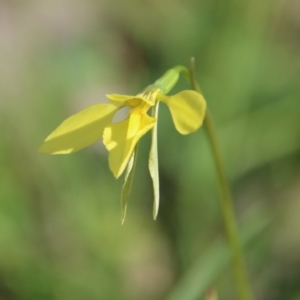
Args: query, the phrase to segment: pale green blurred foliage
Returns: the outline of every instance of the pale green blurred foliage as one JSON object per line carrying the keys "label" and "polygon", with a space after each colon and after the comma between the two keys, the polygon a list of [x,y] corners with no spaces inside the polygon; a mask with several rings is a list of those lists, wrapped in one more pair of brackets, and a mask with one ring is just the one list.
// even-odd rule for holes
{"label": "pale green blurred foliage", "polygon": [[[165,70],[178,64],[188,65],[190,56],[195,56],[200,84],[216,121],[227,172],[233,189],[240,227],[252,228],[261,222],[270,224],[246,247],[246,256],[254,289],[259,299],[298,299],[300,295],[299,283],[300,275],[299,209],[300,95],[299,81],[300,69],[300,10],[297,1],[236,1],[232,0],[148,1],[130,0],[126,1],[16,0],[1,0],[0,5],[0,236],[0,299],[163,299],[181,287],[186,299],[202,299],[205,293],[191,294],[182,279],[202,258],[206,271],[203,275],[200,265],[193,274],[194,286],[209,279],[205,277],[214,267],[217,272],[209,286],[217,286],[219,299],[231,299],[234,292],[230,268],[226,262],[206,253],[217,251],[216,242],[223,234],[214,168],[203,129],[189,136],[181,136],[174,129],[166,109],[161,105],[158,133],[161,186],[161,206],[157,222],[152,220],[152,192],[147,167],[149,140],[142,142],[133,190],[125,224],[121,227],[119,195],[123,180],[115,181],[108,168],[106,151],[100,142],[76,154],[67,156],[49,156],[38,154],[37,149],[47,135],[65,118],[90,104],[105,101],[105,93],[135,94],[162,74]],[[179,88],[187,88],[188,84],[183,78]]]}

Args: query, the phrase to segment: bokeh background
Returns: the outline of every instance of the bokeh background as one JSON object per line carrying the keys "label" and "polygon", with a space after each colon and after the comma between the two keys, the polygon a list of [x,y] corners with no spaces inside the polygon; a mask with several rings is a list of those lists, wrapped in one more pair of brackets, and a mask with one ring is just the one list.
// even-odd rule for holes
{"label": "bokeh background", "polygon": [[[142,140],[135,179],[125,224],[121,227],[119,198],[123,179],[116,181],[108,169],[107,153],[101,142],[75,154],[64,156],[48,156],[37,153],[37,149],[48,134],[65,118],[89,105],[106,101],[105,93],[135,94],[163,74],[165,70],[179,64],[188,66],[190,57],[196,57],[198,79],[215,120],[227,174],[232,188],[240,231],[253,288],[258,300],[300,299],[300,52],[300,0],[176,0],[114,0],[110,1],[38,0],[0,0],[0,296],[0,300],[95,299],[157,299],[180,300],[203,299],[208,288],[216,287],[221,299],[235,299],[235,291],[218,203],[218,190],[212,157],[204,129],[185,137],[176,132],[167,109],[161,104],[159,119],[159,147],[161,194],[161,204],[158,220],[152,221],[152,192],[147,163],[150,142],[148,135]],[[175,91],[189,86],[183,77]]]}

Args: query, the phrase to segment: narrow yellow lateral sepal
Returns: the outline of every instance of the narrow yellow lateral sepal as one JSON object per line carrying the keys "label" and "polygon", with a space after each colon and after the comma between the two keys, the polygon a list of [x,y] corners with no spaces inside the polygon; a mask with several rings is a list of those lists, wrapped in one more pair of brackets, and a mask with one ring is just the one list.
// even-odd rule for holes
{"label": "narrow yellow lateral sepal", "polygon": [[124,182],[122,189],[121,198],[121,223],[124,224],[125,218],[126,217],[127,205],[128,199],[131,191],[134,174],[137,160],[138,149],[138,145],[137,145],[134,150],[130,159],[127,166],[125,175]]}
{"label": "narrow yellow lateral sepal", "polygon": [[[157,123],[153,126],[152,133],[152,139],[149,157],[149,169],[153,184],[154,199],[153,206],[153,215],[154,221],[157,217],[159,206],[159,179],[158,162],[157,141]],[[159,102],[157,102],[155,106],[152,109],[152,117],[156,119],[158,118],[158,112]]]}

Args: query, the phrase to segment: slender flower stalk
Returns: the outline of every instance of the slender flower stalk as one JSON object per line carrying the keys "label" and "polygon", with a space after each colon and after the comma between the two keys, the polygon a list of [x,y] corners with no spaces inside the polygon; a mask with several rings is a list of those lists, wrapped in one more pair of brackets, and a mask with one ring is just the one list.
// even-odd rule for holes
{"label": "slender flower stalk", "polygon": [[[216,168],[220,192],[220,206],[225,228],[226,235],[232,255],[232,261],[238,297],[239,300],[253,300],[254,298],[252,292],[244,259],[238,233],[237,224],[235,217],[232,197],[228,182],[227,181],[223,164],[220,149],[217,140],[216,130],[215,129],[213,120],[208,108],[206,110],[206,115],[204,121],[204,125],[211,148]],[[191,64],[191,68],[189,78],[193,88],[196,92],[202,93],[195,77],[195,67],[194,60],[192,57]]]}

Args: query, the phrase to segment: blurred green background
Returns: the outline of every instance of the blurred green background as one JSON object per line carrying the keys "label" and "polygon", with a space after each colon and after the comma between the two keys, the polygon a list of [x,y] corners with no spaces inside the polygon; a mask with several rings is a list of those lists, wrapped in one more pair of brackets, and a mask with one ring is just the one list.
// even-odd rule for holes
{"label": "blurred green background", "polygon": [[[196,57],[198,79],[215,119],[227,174],[233,191],[240,231],[253,288],[258,300],[300,299],[300,20],[300,1],[250,0],[177,0],[80,1],[64,0],[0,0],[0,296],[1,300],[70,299],[74,300],[89,299],[157,299],[180,300],[204,299],[205,291],[212,286],[216,287],[221,299],[235,299],[235,291],[218,203],[218,190],[212,158],[204,129],[185,137],[176,132],[167,109],[161,104],[158,129],[161,190],[161,205],[157,221],[152,220],[152,192],[147,163],[150,142],[148,135],[142,140],[136,175],[125,224],[121,227],[119,198],[123,179],[116,181],[108,169],[107,152],[100,142],[78,153],[66,156],[49,156],[36,153],[37,149],[49,133],[65,118],[89,105],[106,101],[105,93],[135,94],[163,74],[165,70],[179,64],[188,66],[190,57]],[[190,87],[183,78],[177,89]]]}

